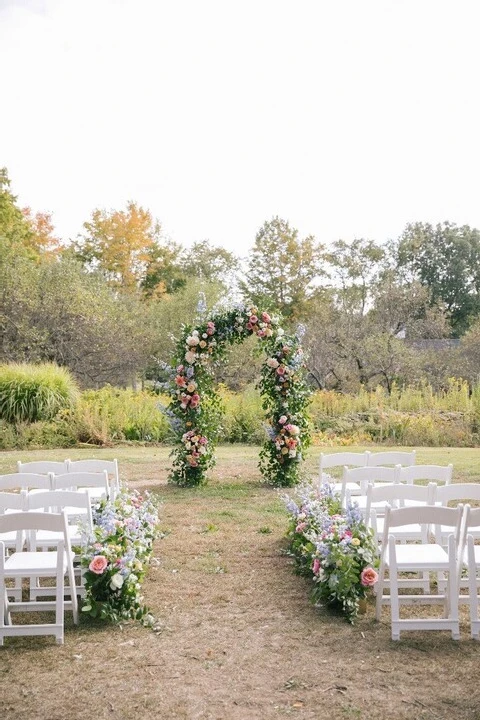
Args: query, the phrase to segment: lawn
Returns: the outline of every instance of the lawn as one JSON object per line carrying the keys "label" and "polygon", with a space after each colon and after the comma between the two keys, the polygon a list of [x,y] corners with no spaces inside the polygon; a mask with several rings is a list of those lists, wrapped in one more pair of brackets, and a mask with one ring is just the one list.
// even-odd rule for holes
{"label": "lawn", "polygon": [[[308,601],[308,582],[294,575],[290,561],[283,553],[286,516],[277,490],[263,485],[257,468],[258,448],[247,446],[219,447],[218,464],[207,487],[185,490],[167,485],[168,448],[126,447],[104,450],[0,452],[0,474],[13,471],[17,460],[95,457],[118,458],[121,476],[131,487],[148,488],[161,499],[161,527],[166,536],[156,542],[156,557],[144,586],[145,599],[158,621],[156,632],[133,625],[102,627],[85,621],[76,629],[68,618],[64,646],[56,646],[52,638],[9,638],[0,653],[0,719],[55,720],[93,718],[147,718],[199,720],[267,720],[284,717],[368,720],[438,718],[461,720],[480,718],[480,693],[478,682],[480,645],[469,638],[466,610],[462,609],[462,639],[455,643],[446,632],[418,632],[405,634],[399,643],[391,643],[387,609],[382,623],[375,623],[372,604],[353,627],[325,609],[314,608]],[[480,449],[428,448],[418,450],[417,463],[454,464],[454,481],[480,482]],[[314,474],[320,451],[312,448],[306,468]]]}

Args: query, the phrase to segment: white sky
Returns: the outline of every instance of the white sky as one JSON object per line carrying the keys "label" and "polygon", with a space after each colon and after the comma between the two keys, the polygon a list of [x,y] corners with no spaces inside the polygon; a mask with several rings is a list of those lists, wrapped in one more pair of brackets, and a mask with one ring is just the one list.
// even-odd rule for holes
{"label": "white sky", "polygon": [[1,101],[0,114],[0,166],[6,165],[20,204],[52,212],[59,235],[73,238],[96,206],[119,209],[131,198],[151,210],[171,238],[186,245],[205,238],[245,256],[263,222],[278,214],[305,235],[310,233],[327,243],[339,238],[368,237],[379,241],[398,236],[408,221],[450,221],[480,227],[480,142],[479,57],[480,3],[476,0],[161,0],[0,0]]}

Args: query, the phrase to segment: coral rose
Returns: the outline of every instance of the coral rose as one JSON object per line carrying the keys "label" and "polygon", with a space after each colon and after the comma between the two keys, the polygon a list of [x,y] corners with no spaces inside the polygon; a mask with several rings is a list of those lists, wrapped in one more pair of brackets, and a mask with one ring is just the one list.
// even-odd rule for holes
{"label": "coral rose", "polygon": [[94,573],[99,575],[103,574],[106,568],[107,568],[108,562],[105,556],[101,555],[96,555],[98,556],[94,556],[89,565],[89,570]]}
{"label": "coral rose", "polygon": [[363,568],[360,578],[361,584],[366,587],[371,587],[377,582],[378,578],[378,574],[374,569],[370,567]]}

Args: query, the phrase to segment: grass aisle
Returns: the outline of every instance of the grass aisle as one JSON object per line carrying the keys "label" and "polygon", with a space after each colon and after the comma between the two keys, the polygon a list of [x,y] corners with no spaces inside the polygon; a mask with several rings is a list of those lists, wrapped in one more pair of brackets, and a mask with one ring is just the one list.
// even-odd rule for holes
{"label": "grass aisle", "polygon": [[[69,621],[64,647],[56,647],[51,639],[14,638],[0,652],[0,718],[5,719],[49,720],[105,718],[146,718],[204,720],[266,720],[283,717],[372,720],[426,718],[472,719],[480,717],[480,694],[477,681],[480,646],[469,639],[468,624],[462,624],[462,640],[455,644],[446,633],[409,633],[400,643],[392,644],[387,614],[384,623],[376,624],[372,605],[353,628],[342,619],[308,604],[308,582],[294,575],[288,558],[282,555],[286,517],[277,491],[260,484],[256,447],[219,448],[219,462],[208,487],[190,490],[166,486],[168,449],[126,448],[105,451],[77,450],[66,453],[73,459],[94,455],[119,458],[121,475],[133,487],[149,487],[162,499],[161,528],[168,533],[155,546],[159,564],[151,567],[144,588],[146,600],[159,621],[158,633],[132,626],[106,628],[83,624],[76,630]],[[454,462],[456,482],[465,479],[480,481],[480,450],[429,449],[418,453],[418,462]],[[0,472],[11,471],[15,459],[62,458],[65,452],[1,453]],[[309,468],[313,473],[319,451],[312,450]]]}

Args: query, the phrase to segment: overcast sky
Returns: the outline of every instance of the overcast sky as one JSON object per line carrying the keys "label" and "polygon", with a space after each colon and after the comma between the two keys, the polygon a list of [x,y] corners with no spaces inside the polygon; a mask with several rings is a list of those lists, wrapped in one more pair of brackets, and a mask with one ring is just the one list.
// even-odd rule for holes
{"label": "overcast sky", "polygon": [[186,245],[205,238],[245,256],[263,222],[278,214],[305,235],[311,233],[324,242],[363,236],[381,241],[398,236],[408,221],[446,221],[480,227],[479,4],[478,0],[129,0],[0,0],[1,95],[0,128],[0,166],[6,165],[20,204],[51,212],[59,235],[74,238],[95,207],[120,209],[131,198],[151,210],[170,238]]}

